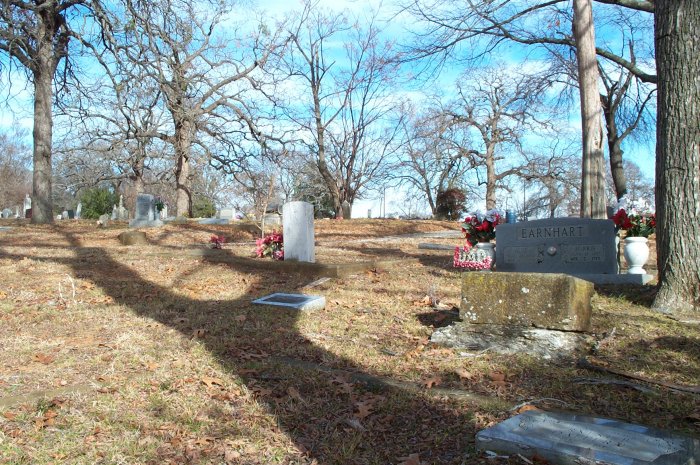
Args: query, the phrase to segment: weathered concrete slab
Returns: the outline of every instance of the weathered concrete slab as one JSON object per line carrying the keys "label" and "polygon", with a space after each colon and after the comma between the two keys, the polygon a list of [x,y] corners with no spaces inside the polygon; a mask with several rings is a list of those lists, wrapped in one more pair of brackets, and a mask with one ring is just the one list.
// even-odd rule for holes
{"label": "weathered concrete slab", "polygon": [[227,225],[229,224],[229,220],[224,218],[219,219],[217,218],[206,218],[196,221],[200,224],[207,225]]}
{"label": "weathered concrete slab", "polygon": [[617,257],[614,224],[611,220],[575,218],[554,218],[499,225],[496,229],[496,262],[498,271],[580,274],[617,274]]}
{"label": "weathered concrete slab", "polygon": [[301,294],[274,293],[252,301],[252,303],[257,304],[279,306],[293,308],[298,310],[307,311],[320,310],[325,308],[326,301],[325,297]]}
{"label": "weathered concrete slab", "polygon": [[460,308],[460,318],[466,323],[511,325],[573,331],[586,331],[590,328],[591,301],[594,291],[592,283],[565,274],[480,272],[465,272],[462,278],[462,296]]}
{"label": "weathered concrete slab", "polygon": [[584,333],[576,332],[551,330],[536,328],[528,328],[517,326],[477,324],[453,324],[435,330],[430,337],[430,341],[436,344],[457,349],[462,349],[472,352],[489,352],[508,355],[525,354],[546,360],[564,357],[569,357],[576,353],[587,352],[595,341],[592,336]]}
{"label": "weathered concrete slab", "polygon": [[520,454],[526,457],[540,456],[552,464],[569,465],[593,464],[602,465],[695,465],[700,463],[700,440],[653,428],[601,418],[563,413],[528,411],[476,434],[476,448],[482,451],[488,450],[503,454]]}

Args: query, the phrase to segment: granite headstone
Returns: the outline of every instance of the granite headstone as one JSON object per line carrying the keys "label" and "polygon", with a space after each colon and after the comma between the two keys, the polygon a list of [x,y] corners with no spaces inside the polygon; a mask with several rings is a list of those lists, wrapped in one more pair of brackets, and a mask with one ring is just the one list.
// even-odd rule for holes
{"label": "granite headstone", "polygon": [[158,217],[155,204],[155,196],[148,194],[138,194],[137,198],[135,218],[129,223],[129,227],[139,228],[140,227],[156,227],[163,226],[163,222]]}
{"label": "granite headstone", "polygon": [[285,260],[296,260],[304,262],[315,262],[314,228],[314,212],[313,205],[310,203],[299,201],[285,203],[283,210],[284,251]]}

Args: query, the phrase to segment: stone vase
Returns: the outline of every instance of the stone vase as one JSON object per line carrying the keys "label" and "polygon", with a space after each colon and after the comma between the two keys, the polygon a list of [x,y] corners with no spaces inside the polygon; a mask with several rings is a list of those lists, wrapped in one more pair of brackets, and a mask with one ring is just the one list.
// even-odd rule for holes
{"label": "stone vase", "polygon": [[478,242],[474,247],[483,253],[491,258],[492,268],[495,263],[496,257],[495,248],[495,244],[488,242]]}
{"label": "stone vase", "polygon": [[628,266],[627,274],[646,274],[646,272],[643,268],[649,257],[649,252],[648,239],[643,237],[629,237],[624,240],[625,245],[624,250],[624,256]]}

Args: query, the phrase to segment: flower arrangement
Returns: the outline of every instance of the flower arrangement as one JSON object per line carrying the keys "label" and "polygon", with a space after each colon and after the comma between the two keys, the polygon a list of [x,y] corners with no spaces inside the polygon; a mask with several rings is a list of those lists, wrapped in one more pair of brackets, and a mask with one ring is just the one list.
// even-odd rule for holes
{"label": "flower arrangement", "polygon": [[487,242],[495,238],[495,230],[496,226],[504,221],[504,215],[499,209],[492,209],[484,213],[480,211],[471,213],[466,216],[462,225],[462,230],[468,242],[472,246],[479,242]]}
{"label": "flower arrangement", "polygon": [[276,260],[284,260],[283,237],[282,233],[273,230],[272,233],[266,235],[262,238],[256,240],[256,248],[255,253],[258,258],[268,257],[268,256]]}
{"label": "flower arrangement", "polygon": [[626,230],[626,237],[641,237],[648,238],[655,230],[656,222],[655,213],[643,214],[629,213],[623,208],[618,210],[612,219],[615,224],[617,230]]}
{"label": "flower arrangement", "polygon": [[461,268],[474,271],[481,270],[487,270],[491,269],[492,263],[491,257],[484,254],[476,253],[473,251],[469,251],[473,248],[469,245],[455,248],[453,264],[454,268]]}
{"label": "flower arrangement", "polygon": [[223,235],[219,236],[215,235],[211,235],[210,242],[213,249],[222,249],[222,245],[227,241]]}
{"label": "flower arrangement", "polygon": [[163,199],[159,196],[158,195],[155,199],[155,207],[158,213],[159,212],[160,213],[164,208],[165,205]]}

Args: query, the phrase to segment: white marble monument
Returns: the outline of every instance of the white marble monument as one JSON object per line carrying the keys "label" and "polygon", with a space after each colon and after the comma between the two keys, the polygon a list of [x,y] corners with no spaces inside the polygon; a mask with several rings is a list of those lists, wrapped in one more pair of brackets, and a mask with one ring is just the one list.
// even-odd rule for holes
{"label": "white marble monument", "polygon": [[284,260],[296,260],[304,262],[315,262],[314,225],[314,212],[313,205],[309,203],[300,201],[285,203],[283,210]]}

